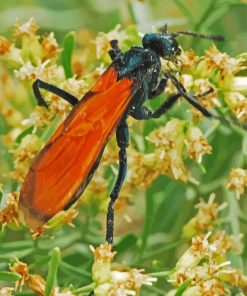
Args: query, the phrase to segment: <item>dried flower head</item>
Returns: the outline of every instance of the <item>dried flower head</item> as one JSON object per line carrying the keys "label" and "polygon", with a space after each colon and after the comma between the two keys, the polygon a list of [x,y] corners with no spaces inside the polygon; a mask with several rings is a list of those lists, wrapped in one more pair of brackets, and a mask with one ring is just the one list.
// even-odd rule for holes
{"label": "dried flower head", "polygon": [[[39,296],[43,296],[45,291],[46,282],[45,281],[40,275],[36,274],[33,275],[31,274],[30,273],[26,281],[27,286],[34,292],[35,292],[35,294]],[[53,292],[52,290],[51,296],[54,296]]]}
{"label": "dried flower head", "polygon": [[[43,296],[45,291],[45,287],[46,283],[44,279],[39,275],[35,274],[31,274],[29,273],[29,269],[27,264],[18,260],[12,265],[10,265],[10,270],[20,275],[21,275],[22,278],[15,283],[15,290],[20,289],[20,291],[25,283],[33,292],[34,292],[39,296]],[[50,296],[54,296],[54,290],[53,289]]]}
{"label": "dried flower head", "polygon": [[29,270],[27,264],[20,261],[17,261],[17,262],[10,266],[10,270],[22,276],[22,278],[18,281],[15,284],[15,290],[20,289],[22,289],[22,287],[27,280],[28,280],[29,274]]}

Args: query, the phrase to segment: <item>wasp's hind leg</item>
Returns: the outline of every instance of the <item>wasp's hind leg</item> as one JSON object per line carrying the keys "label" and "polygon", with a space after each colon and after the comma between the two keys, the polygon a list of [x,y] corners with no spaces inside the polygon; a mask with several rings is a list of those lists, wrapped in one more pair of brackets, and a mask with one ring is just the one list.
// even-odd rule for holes
{"label": "wasp's hind leg", "polygon": [[129,143],[129,132],[128,127],[125,121],[124,122],[120,124],[116,132],[117,143],[120,149],[119,154],[119,167],[117,179],[112,191],[110,195],[110,201],[108,207],[106,226],[106,241],[111,244],[113,243],[114,223],[114,206],[115,202],[117,199],[125,178],[126,177],[127,167],[127,157],[126,148],[128,147]]}
{"label": "wasp's hind leg", "polygon": [[37,79],[33,84],[33,91],[36,98],[37,102],[39,106],[43,106],[47,108],[48,108],[48,106],[43,97],[40,91],[40,89],[44,89],[48,91],[57,95],[69,103],[74,106],[78,103],[78,99],[74,96],[63,90],[57,87],[47,83],[39,79]]}

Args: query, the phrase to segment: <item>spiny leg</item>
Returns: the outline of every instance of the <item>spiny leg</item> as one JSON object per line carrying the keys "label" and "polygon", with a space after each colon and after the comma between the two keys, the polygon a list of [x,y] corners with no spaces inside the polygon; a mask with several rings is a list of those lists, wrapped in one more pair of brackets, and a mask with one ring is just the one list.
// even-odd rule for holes
{"label": "spiny leg", "polygon": [[38,79],[32,84],[34,94],[36,98],[37,102],[39,106],[43,106],[47,108],[48,108],[48,106],[43,97],[40,91],[40,88],[48,91],[57,95],[69,103],[74,106],[78,103],[78,99],[74,96],[63,90],[57,87],[47,83],[39,79]]}
{"label": "spiny leg", "polygon": [[[131,116],[138,120],[143,120],[153,118],[159,118],[163,115],[170,109],[173,107],[173,106],[178,100],[181,95],[182,94],[178,93],[174,95],[169,97],[159,108],[154,111],[152,111],[145,106],[143,105],[137,107],[139,108],[135,108],[131,113]],[[205,96],[212,92],[213,90],[211,87],[208,91],[197,96],[193,96],[194,99]]]}
{"label": "spiny leg", "polygon": [[[229,125],[232,123],[223,117],[216,115],[215,115],[208,110],[202,105],[192,96],[189,95],[186,91],[184,87],[177,79],[174,75],[167,71],[166,76],[169,77],[179,92],[181,96],[185,98],[189,103],[202,113],[205,117],[213,119],[216,119],[223,123],[227,125]],[[241,126],[242,125],[234,121],[234,124],[239,125]]]}
{"label": "spiny leg", "polygon": [[119,167],[117,179],[110,195],[110,201],[108,207],[106,226],[106,242],[113,244],[114,226],[114,206],[115,202],[117,199],[125,178],[126,177],[127,167],[127,157],[126,148],[128,147],[129,143],[129,132],[128,127],[126,122],[125,121],[121,123],[117,129],[116,133],[117,143],[120,149],[119,154]]}
{"label": "spiny leg", "polygon": [[144,120],[154,118],[158,118],[162,116],[164,114],[170,109],[172,108],[172,107],[177,101],[181,95],[180,93],[179,93],[168,98],[157,110],[153,111],[152,111],[145,106],[143,105],[139,106],[132,111],[131,114],[132,117],[138,120]]}

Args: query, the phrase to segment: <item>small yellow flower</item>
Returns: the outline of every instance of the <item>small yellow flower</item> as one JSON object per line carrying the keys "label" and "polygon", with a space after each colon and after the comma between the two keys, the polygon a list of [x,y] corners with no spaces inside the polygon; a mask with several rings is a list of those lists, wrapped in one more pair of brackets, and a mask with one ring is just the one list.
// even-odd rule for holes
{"label": "small yellow flower", "polygon": [[79,99],[83,97],[84,95],[88,90],[88,83],[84,80],[80,79],[76,79],[76,76],[72,76],[74,77],[70,78],[64,82],[61,86],[61,88],[72,94],[78,98]]}
{"label": "small yellow flower", "polygon": [[33,125],[35,128],[35,130],[39,128],[41,128],[47,125],[51,122],[52,115],[51,114],[45,107],[38,106],[37,105],[31,113],[28,119],[24,119],[22,122],[23,125]]}
{"label": "small yellow flower", "polygon": [[12,293],[14,290],[14,288],[6,287],[0,287],[0,296],[12,296],[13,294]]}
{"label": "small yellow flower", "polygon": [[225,99],[230,109],[235,115],[240,122],[247,122],[247,99],[242,93],[238,92],[227,92],[225,95]]}
{"label": "small yellow flower", "polygon": [[[45,281],[40,275],[36,274],[32,275],[33,274],[29,274],[28,279],[27,277],[26,283],[30,289],[36,293],[36,295],[41,296],[43,296],[45,291],[46,282]],[[52,290],[51,296],[54,296],[53,292]]]}
{"label": "small yellow flower", "polygon": [[15,77],[20,79],[21,80],[26,80],[30,81],[34,80],[38,78],[42,78],[42,77],[44,74],[46,66],[51,62],[48,60],[45,61],[45,62],[37,66],[38,67],[31,65],[33,64],[29,61],[28,61],[25,63],[23,65],[19,70],[14,70]]}
{"label": "small yellow flower", "polygon": [[18,20],[15,25],[14,30],[14,36],[17,37],[30,36],[36,35],[37,32],[39,28],[37,24],[34,22],[34,18],[32,16],[27,22],[23,23]]}
{"label": "small yellow flower", "polygon": [[183,236],[186,238],[190,238],[195,235],[209,230],[213,228],[213,222],[217,221],[218,219],[218,213],[226,207],[227,205],[228,204],[224,203],[220,205],[216,202],[214,201],[216,197],[214,193],[212,193],[209,198],[208,202],[204,202],[206,201],[202,200],[194,207],[199,210],[198,211],[196,215],[183,227]]}
{"label": "small yellow flower", "polygon": [[6,206],[4,208],[0,209],[0,223],[2,226],[2,230],[8,224],[14,223],[14,224],[18,225],[19,223],[18,211],[18,207],[19,193],[15,192],[11,193],[9,193],[3,196],[4,197]]}
{"label": "small yellow flower", "polygon": [[228,55],[225,53],[220,52],[214,44],[205,52],[206,59],[207,58],[208,58],[207,62],[209,66],[212,69],[220,69],[222,73],[222,75],[226,76],[227,75],[233,75],[245,68],[243,65],[244,59],[242,58],[233,58]]}
{"label": "small yellow flower", "polygon": [[188,132],[188,137],[185,141],[185,142],[188,147],[188,154],[190,158],[198,161],[198,163],[201,163],[202,159],[202,156],[205,154],[210,154],[212,150],[212,148],[208,143],[206,139],[203,135],[199,128],[195,127],[191,127]]}
{"label": "small yellow flower", "polygon": [[94,254],[94,262],[92,271],[93,273],[93,279],[97,287],[94,290],[95,296],[116,296],[131,295],[135,296],[139,295],[139,290],[142,285],[151,285],[156,279],[147,275],[143,274],[143,270],[133,269],[126,271],[122,271],[112,270],[111,263],[116,253],[111,251],[111,244],[105,243],[96,248],[90,247]]}
{"label": "small yellow flower", "polygon": [[4,37],[5,36],[0,36],[0,55],[3,55],[9,52],[10,48],[11,42]]}
{"label": "small yellow flower", "polygon": [[95,41],[96,45],[96,50],[97,58],[99,59],[105,54],[106,54],[111,47],[110,45],[110,41],[116,39],[119,41],[121,47],[121,42],[127,38],[127,35],[123,32],[125,31],[121,31],[121,26],[119,25],[117,25],[113,30],[107,33],[99,32],[97,36]]}
{"label": "small yellow flower", "polygon": [[25,177],[29,168],[31,162],[41,148],[42,144],[41,141],[38,136],[31,134],[24,137],[19,145],[16,149],[11,151],[13,153],[14,165],[15,170],[12,172],[10,174],[12,178],[22,181]]}
{"label": "small yellow flower", "polygon": [[76,203],[68,209],[69,210],[59,212],[47,222],[44,226],[45,229],[52,231],[56,231],[62,227],[64,225],[68,225],[72,227],[74,227],[73,221],[77,216],[79,213],[77,209],[76,210],[77,203]]}
{"label": "small yellow flower", "polygon": [[58,56],[59,52],[59,47],[54,35],[54,32],[52,32],[48,35],[43,37],[41,44],[43,51],[44,55],[44,59],[56,58]]}
{"label": "small yellow flower", "polygon": [[240,199],[241,195],[243,195],[247,186],[247,170],[246,170],[239,168],[235,168],[234,170],[233,168],[228,179],[228,181],[227,186],[229,190],[234,190],[236,193],[238,199]]}
{"label": "small yellow flower", "polygon": [[24,283],[28,280],[29,274],[29,270],[27,264],[20,261],[15,262],[10,268],[11,271],[16,273],[22,276],[22,278],[15,283],[15,290],[19,289],[21,290]]}
{"label": "small yellow flower", "polygon": [[[44,294],[46,282],[45,281],[40,275],[35,274],[31,274],[29,273],[29,269],[27,264],[18,260],[17,262],[10,266],[10,270],[22,276],[20,280],[15,283],[15,290],[20,289],[20,291],[25,283],[32,291],[33,291],[39,296],[43,296]],[[52,290],[51,296],[54,296],[54,291]]]}

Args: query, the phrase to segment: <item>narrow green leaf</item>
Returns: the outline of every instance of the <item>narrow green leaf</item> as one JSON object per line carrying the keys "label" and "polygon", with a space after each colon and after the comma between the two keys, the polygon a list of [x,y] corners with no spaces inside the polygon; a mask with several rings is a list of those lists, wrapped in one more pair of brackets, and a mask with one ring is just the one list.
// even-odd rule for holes
{"label": "narrow green leaf", "polygon": [[153,192],[151,189],[146,191],[146,210],[144,227],[142,235],[142,243],[141,247],[140,258],[141,258],[145,248],[147,244],[148,237],[150,233],[152,225],[154,212],[154,205],[153,196]]}
{"label": "narrow green leaf", "polygon": [[18,250],[13,250],[9,252],[1,252],[0,257],[1,261],[2,260],[10,258],[9,259],[16,257],[19,258],[19,259],[31,254],[32,252],[33,254],[34,249],[32,248],[26,248],[28,249]]}
{"label": "narrow green leaf", "polygon": [[70,275],[72,273],[75,275],[73,276],[78,276],[80,278],[85,277],[90,278],[91,276],[91,275],[88,271],[81,269],[83,268],[78,268],[71,265],[66,262],[62,261],[61,260],[60,266],[63,271],[68,273],[69,271]]}
{"label": "narrow green leaf", "polygon": [[0,281],[7,282],[14,282],[19,280],[23,277],[22,276],[14,272],[9,272],[1,271],[0,274]]}
{"label": "narrow green leaf", "polygon": [[179,296],[183,295],[183,294],[188,287],[189,286],[189,282],[191,281],[187,280],[183,282],[179,287],[175,295],[175,296]]}
{"label": "narrow green leaf", "polygon": [[184,2],[185,1],[178,0],[174,0],[174,2],[184,15],[190,22],[191,23],[193,23],[193,16],[187,6]]}
{"label": "narrow green leaf", "polygon": [[45,296],[50,296],[51,294],[52,289],[54,286],[56,282],[57,271],[60,260],[60,249],[58,248],[54,248],[51,253],[51,259],[49,264],[49,268],[46,283],[45,292]]}
{"label": "narrow green leaf", "polygon": [[5,250],[9,251],[14,250],[26,249],[32,247],[34,244],[32,240],[19,240],[21,241],[17,241],[2,243],[1,246],[1,252],[3,252]]}
{"label": "narrow green leaf", "polygon": [[115,250],[118,252],[116,253],[120,253],[126,250],[127,250],[133,245],[137,242],[137,238],[136,236],[132,234],[130,234],[126,235],[123,239],[119,240],[121,241],[115,246]]}
{"label": "narrow green leaf", "polygon": [[38,258],[35,262],[34,261],[32,265],[41,267],[42,266],[48,263],[50,259],[50,256],[47,256],[43,257],[39,259]]}
{"label": "narrow green leaf", "polygon": [[26,135],[31,134],[34,128],[34,126],[31,126],[29,127],[17,136],[16,140],[14,141],[18,144],[21,143],[22,140]]}
{"label": "narrow green leaf", "polygon": [[61,55],[61,61],[64,68],[66,77],[67,79],[72,77],[73,76],[73,72],[71,63],[73,50],[75,45],[75,34],[74,32],[70,32],[65,36],[63,44],[63,51]]}

